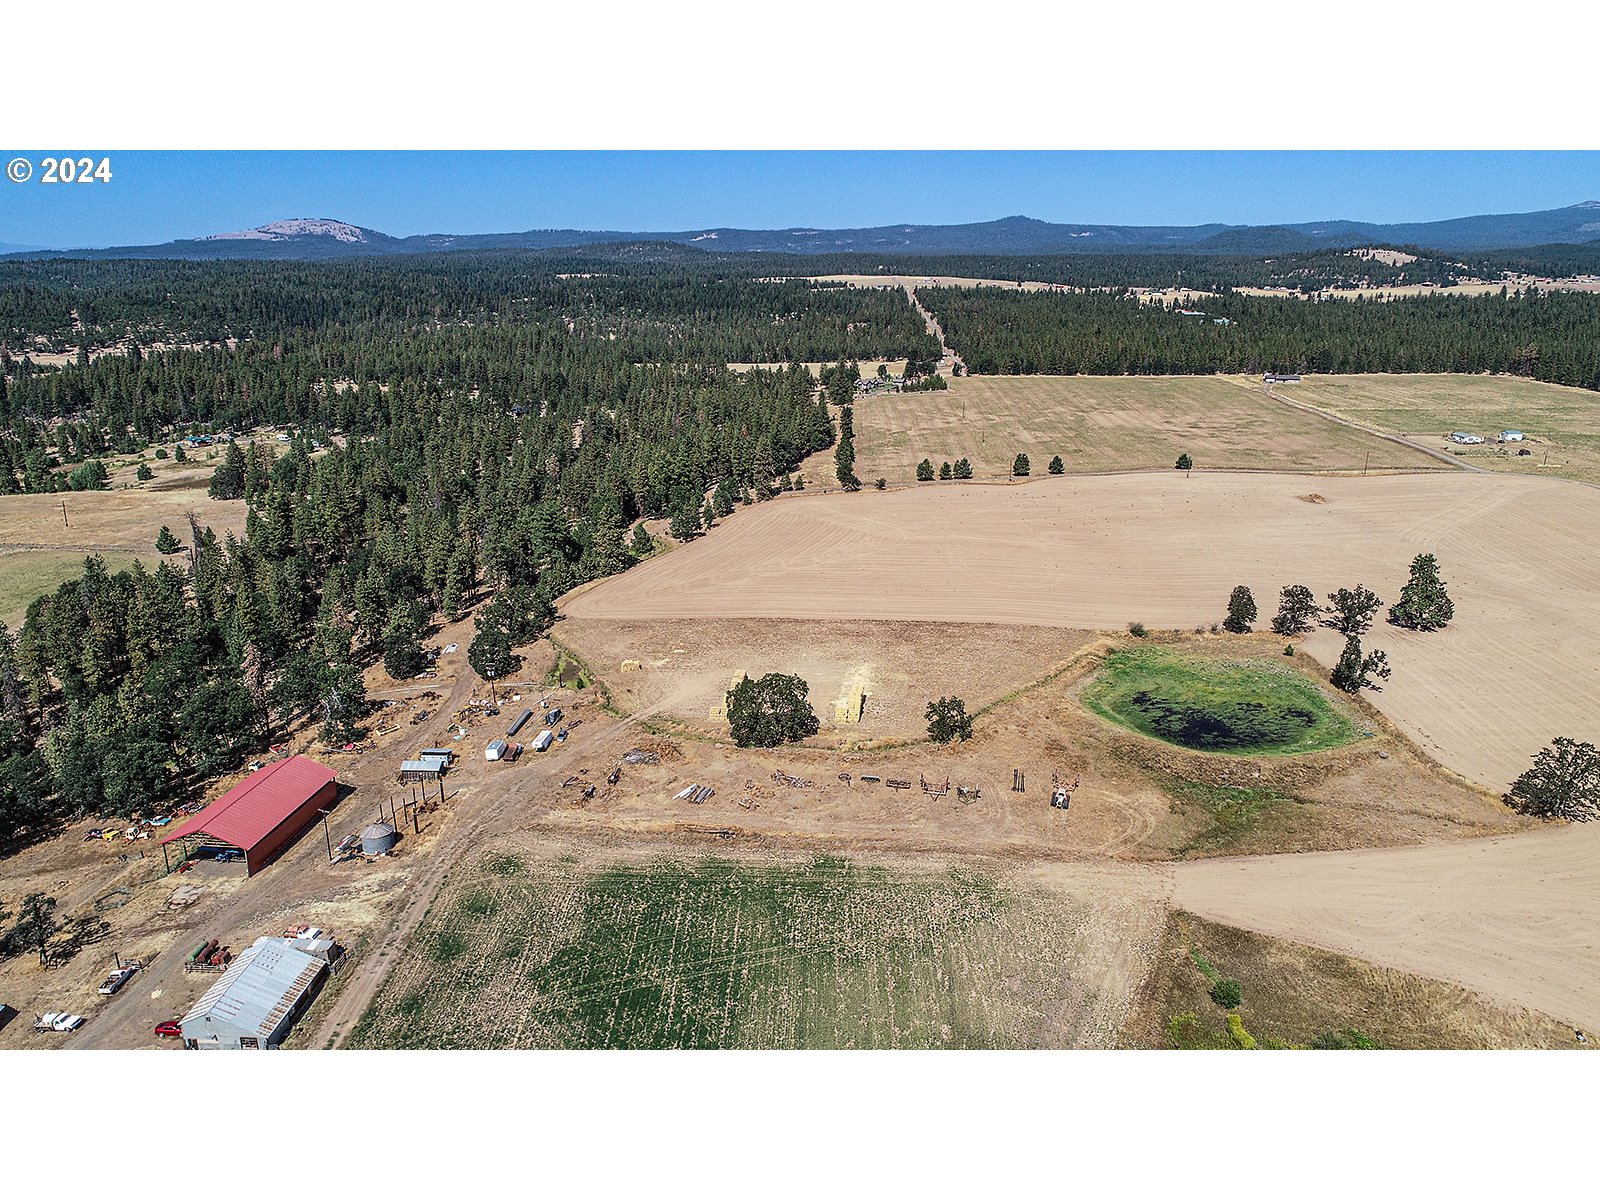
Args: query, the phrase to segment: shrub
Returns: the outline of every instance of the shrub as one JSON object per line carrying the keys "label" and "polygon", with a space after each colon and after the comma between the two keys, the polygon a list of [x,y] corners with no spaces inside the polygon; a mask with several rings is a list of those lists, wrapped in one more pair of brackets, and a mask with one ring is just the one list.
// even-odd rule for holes
{"label": "shrub", "polygon": [[1318,1035],[1310,1044],[1309,1048],[1315,1050],[1344,1050],[1348,1049],[1363,1050],[1379,1048],[1373,1040],[1359,1031],[1350,1029],[1339,1031],[1328,1031]]}
{"label": "shrub", "polygon": [[1166,1022],[1166,1035],[1169,1046],[1174,1049],[1188,1049],[1195,1045],[1198,1033],[1198,1019],[1194,1013],[1185,1013],[1171,1015]]}
{"label": "shrub", "polygon": [[1131,636],[1138,638],[1144,638],[1148,636],[1148,630],[1142,622],[1134,621],[1129,624],[1128,629]]}
{"label": "shrub", "polygon": [[1227,1015],[1227,1023],[1230,1035],[1238,1048],[1246,1050],[1253,1050],[1257,1048],[1256,1042],[1252,1035],[1244,1028],[1240,1015],[1235,1011],[1230,1011]]}
{"label": "shrub", "polygon": [[1221,978],[1214,983],[1209,992],[1210,998],[1220,1007],[1226,1009],[1236,1009],[1240,1003],[1242,998],[1241,986],[1238,981],[1230,978]]}
{"label": "shrub", "polygon": [[136,470],[136,478],[140,481],[146,481],[153,478],[153,472],[150,466],[146,463],[141,463]]}
{"label": "shrub", "polygon": [[1295,655],[1295,650],[1293,645],[1285,645],[1282,655],[1291,657]]}
{"label": "shrub", "polygon": [[168,451],[163,447],[155,450],[155,457],[159,460],[166,460],[169,456]]}
{"label": "shrub", "polygon": [[881,491],[886,489],[886,479],[882,477],[875,479],[874,488]]}

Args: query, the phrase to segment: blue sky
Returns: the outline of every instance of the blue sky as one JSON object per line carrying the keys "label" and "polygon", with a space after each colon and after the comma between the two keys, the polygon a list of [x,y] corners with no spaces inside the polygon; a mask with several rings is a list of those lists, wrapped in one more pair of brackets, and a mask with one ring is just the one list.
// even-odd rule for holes
{"label": "blue sky", "polygon": [[[247,228],[284,217],[333,217],[392,234],[497,232],[558,227],[660,231],[709,227],[859,226],[898,223],[959,223],[1019,214],[1050,220],[1129,224],[1274,223],[1343,218],[1385,222],[1546,209],[1600,198],[1600,152],[884,152],[114,152],[110,184],[46,185],[0,181],[0,243],[57,247],[145,244]],[[0,150],[6,161],[21,153],[37,163],[49,150]]]}

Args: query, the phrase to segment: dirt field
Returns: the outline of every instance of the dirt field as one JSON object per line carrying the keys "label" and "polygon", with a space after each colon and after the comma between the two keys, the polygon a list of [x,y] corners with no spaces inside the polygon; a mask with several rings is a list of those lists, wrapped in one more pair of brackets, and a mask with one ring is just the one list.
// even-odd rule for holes
{"label": "dirt field", "polygon": [[[1300,581],[1320,596],[1362,582],[1392,602],[1415,553],[1435,553],[1456,601],[1456,620],[1448,630],[1424,635],[1376,626],[1367,643],[1389,653],[1395,675],[1371,701],[1448,766],[1491,789],[1503,790],[1554,735],[1600,740],[1600,713],[1590,701],[1600,680],[1600,492],[1559,481],[1448,473],[1359,479],[1170,473],[1040,480],[1021,486],[962,486],[853,495],[793,496],[737,513],[715,534],[570,598],[563,608],[573,618],[634,620],[739,617],[990,622],[1117,630],[1133,620],[1168,630],[1221,620],[1231,587],[1247,583],[1268,615],[1281,585]],[[1331,665],[1338,639],[1324,631],[1308,641],[1312,652]]]}
{"label": "dirt field", "polygon": [[[930,625],[891,621],[867,622],[760,620],[704,621],[627,621],[568,619],[555,630],[555,637],[574,648],[604,682],[622,712],[655,710],[693,729],[725,737],[727,720],[708,716],[738,676],[758,677],[769,672],[797,673],[810,684],[810,700],[821,722],[817,745],[924,738],[926,731],[925,704],[940,696],[960,694],[973,712],[1025,684],[1049,674],[1094,639],[1078,631],[987,625]],[[841,721],[835,705],[855,688],[862,688],[866,700],[857,720]],[[624,661],[638,664],[637,668],[621,669]]]}
{"label": "dirt field", "polygon": [[1594,868],[1600,848],[1600,827],[1579,826],[1538,830],[1511,838],[1483,839],[1422,848],[1221,860],[1177,866],[1174,904],[1200,916],[1469,987],[1508,1003],[1525,1005],[1578,1024],[1592,1039],[1600,1026],[1600,968],[1593,933],[1600,918],[1600,876]]}
{"label": "dirt field", "polygon": [[1109,1045],[1126,1016],[1163,917],[1156,880],[1108,891],[969,860],[949,865],[869,857],[807,857],[743,851],[713,857],[609,852],[524,837],[501,842],[450,879],[350,1042],[355,1047],[769,1048],[983,1048]]}
{"label": "dirt field", "polygon": [[1146,1048],[1233,1049],[1237,1044],[1220,1009],[1208,995],[1213,975],[1241,983],[1240,1022],[1259,1048],[1310,1047],[1332,1048],[1330,1036],[1349,1045],[1362,1037],[1376,1049],[1578,1048],[1571,1026],[1527,1007],[1497,1003],[1462,987],[1177,913],[1171,917],[1136,1013],[1124,1031],[1122,1044]]}
{"label": "dirt field", "polygon": [[1181,453],[1188,453],[1198,468],[1360,472],[1370,459],[1370,469],[1440,469],[1441,464],[1415,451],[1275,402],[1261,392],[1259,378],[1245,381],[1220,377],[964,376],[951,379],[948,391],[889,394],[862,399],[854,407],[858,477],[913,482],[916,464],[927,457],[934,466],[966,456],[980,477],[1009,476],[1016,453],[1028,453],[1033,475],[1045,475],[1051,455],[1061,455],[1068,473],[1171,468]]}
{"label": "dirt field", "polygon": [[164,523],[186,547],[190,539],[185,512],[194,511],[203,527],[210,525],[221,538],[227,530],[243,535],[247,509],[242,501],[213,501],[206,496],[203,480],[198,487],[160,488],[158,479],[134,488],[107,491],[0,496],[0,619],[16,628],[29,602],[78,574],[84,555],[101,554],[112,571],[129,565],[136,556],[151,566],[162,558],[154,550],[155,537]]}
{"label": "dirt field", "polygon": [[[1532,475],[1553,475],[1600,484],[1600,393],[1509,376],[1471,375],[1353,375],[1349,376],[1309,376],[1300,384],[1281,387],[1283,394],[1295,400],[1450,453],[1464,463],[1493,470]],[[1450,432],[1471,432],[1488,439],[1483,446],[1460,446],[1449,441]],[[1522,430],[1527,441],[1499,447],[1494,441],[1503,429]],[[1531,451],[1526,457],[1517,454],[1518,448]]]}

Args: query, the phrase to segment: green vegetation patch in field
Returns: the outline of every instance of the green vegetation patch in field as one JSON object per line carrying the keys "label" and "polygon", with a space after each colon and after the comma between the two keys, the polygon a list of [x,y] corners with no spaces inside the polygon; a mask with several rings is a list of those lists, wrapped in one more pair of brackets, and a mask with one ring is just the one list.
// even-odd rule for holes
{"label": "green vegetation patch in field", "polygon": [[1294,671],[1260,660],[1213,660],[1152,648],[1111,650],[1098,676],[1082,691],[1083,704],[1099,716],[1144,735],[1193,750],[1238,755],[1291,754],[1332,748],[1354,740],[1358,731],[1350,719],[1335,709],[1315,685]]}
{"label": "green vegetation patch in field", "polygon": [[1002,1048],[1051,1042],[1063,1004],[1093,995],[1093,982],[1077,979],[1079,923],[1061,900],[1010,891],[985,875],[962,870],[908,873],[833,857],[774,864],[704,858],[584,870],[546,859],[507,875],[504,855],[488,855],[431,908],[377,999],[352,1034],[353,1046],[401,1048],[512,1047],[609,1048]]}

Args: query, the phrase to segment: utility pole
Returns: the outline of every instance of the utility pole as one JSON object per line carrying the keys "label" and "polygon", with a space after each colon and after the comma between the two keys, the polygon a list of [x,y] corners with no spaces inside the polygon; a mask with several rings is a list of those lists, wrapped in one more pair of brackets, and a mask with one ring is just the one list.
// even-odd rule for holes
{"label": "utility pole", "polygon": [[68,519],[66,506],[63,500],[60,505],[62,513],[64,525],[70,528],[70,523]]}
{"label": "utility pole", "polygon": [[329,862],[333,864],[333,856],[331,846],[331,836],[329,833],[327,820],[328,810],[318,810],[321,817],[324,830]]}

